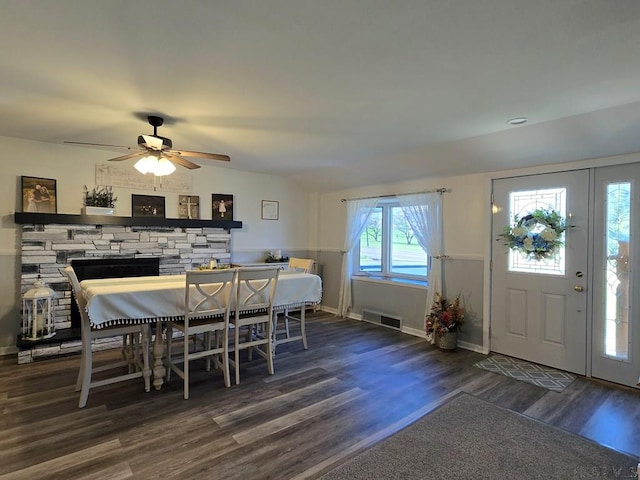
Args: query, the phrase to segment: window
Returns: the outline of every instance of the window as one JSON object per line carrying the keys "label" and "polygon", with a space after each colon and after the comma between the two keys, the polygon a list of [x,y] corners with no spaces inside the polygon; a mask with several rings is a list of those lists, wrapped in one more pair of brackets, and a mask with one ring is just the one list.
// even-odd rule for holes
{"label": "window", "polygon": [[[566,214],[566,188],[561,187],[549,189],[520,191],[511,192],[509,196],[509,210],[511,219],[516,215],[521,218],[539,208],[551,209],[557,212],[564,218]],[[510,249],[508,269],[512,272],[517,272],[553,275],[565,275],[565,246],[563,245],[553,257],[539,260],[528,259],[519,252]],[[538,225],[539,230],[543,229]]]}
{"label": "window", "polygon": [[418,280],[426,280],[429,260],[427,255],[417,241],[414,231],[405,217],[402,208],[396,200],[388,200],[384,199],[374,210],[361,236],[359,247],[354,251],[360,254],[354,255],[356,263],[354,271],[376,276],[403,278]]}
{"label": "window", "polygon": [[630,287],[631,245],[631,223],[635,217],[631,210],[631,204],[632,186],[631,182],[617,182],[607,184],[605,211],[606,218],[605,241],[605,249],[603,253],[606,258],[605,266],[605,296],[606,316],[604,324],[605,354],[609,357],[625,361],[629,360],[630,316],[631,307],[629,299]]}

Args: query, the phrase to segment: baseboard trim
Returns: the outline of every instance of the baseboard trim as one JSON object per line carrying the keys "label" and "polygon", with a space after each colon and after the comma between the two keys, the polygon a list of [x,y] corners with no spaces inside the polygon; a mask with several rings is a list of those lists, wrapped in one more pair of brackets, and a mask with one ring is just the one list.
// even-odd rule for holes
{"label": "baseboard trim", "polygon": [[7,346],[5,347],[0,347],[0,355],[10,355],[17,354],[18,350],[16,346]]}
{"label": "baseboard trim", "polygon": [[[482,345],[478,345],[473,343],[462,341],[458,341],[458,346],[459,348],[485,354],[489,353],[488,349],[485,349]],[[426,332],[422,330],[409,327],[403,327],[400,332],[410,335],[426,339]],[[361,315],[353,313],[350,313],[348,318],[359,321],[363,321]]]}
{"label": "baseboard trim", "polygon": [[324,312],[331,313],[337,315],[338,313],[338,312],[337,308],[330,307],[323,305],[319,305],[319,309]]}
{"label": "baseboard trim", "polygon": [[403,327],[402,330],[403,333],[406,333],[410,335],[415,336],[426,339],[426,334],[423,330],[417,329],[410,327]]}
{"label": "baseboard trim", "polygon": [[488,349],[487,349],[481,345],[475,344],[468,342],[458,340],[458,346],[461,348],[475,352],[484,354],[488,354],[489,353]]}
{"label": "baseboard trim", "polygon": [[[469,342],[458,340],[457,345],[459,348],[480,353],[489,353],[483,346]],[[403,327],[402,332],[404,333],[426,339],[426,332],[422,330],[408,327]]]}

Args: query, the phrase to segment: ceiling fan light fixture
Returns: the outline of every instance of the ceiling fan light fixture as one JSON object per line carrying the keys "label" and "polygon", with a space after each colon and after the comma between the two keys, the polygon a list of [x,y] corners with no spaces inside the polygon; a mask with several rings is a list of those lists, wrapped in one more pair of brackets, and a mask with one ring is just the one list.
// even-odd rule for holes
{"label": "ceiling fan light fixture", "polygon": [[176,171],[176,165],[195,170],[201,166],[183,157],[192,157],[230,162],[230,158],[228,155],[182,150],[172,150],[172,141],[168,138],[158,135],[157,128],[162,125],[164,121],[162,117],[151,115],[147,118],[153,129],[153,135],[138,135],[138,148],[106,144],[79,142],[64,142],[66,143],[84,146],[107,147],[114,147],[123,149],[129,153],[108,160],[117,162],[139,158],[134,167],[142,174],[152,173],[155,177],[169,175]]}
{"label": "ceiling fan light fixture", "polygon": [[138,160],[134,166],[134,168],[143,174],[154,173],[157,167],[158,159],[152,155],[148,155]]}
{"label": "ceiling fan light fixture", "polygon": [[157,160],[156,168],[157,169],[153,172],[155,176],[160,176],[169,175],[176,171],[176,167],[172,162],[162,156],[161,158]]}
{"label": "ceiling fan light fixture", "polygon": [[151,173],[155,176],[163,176],[172,174],[176,169],[175,165],[172,162],[165,158],[156,154],[151,154],[140,159],[134,166],[140,173],[144,174]]}

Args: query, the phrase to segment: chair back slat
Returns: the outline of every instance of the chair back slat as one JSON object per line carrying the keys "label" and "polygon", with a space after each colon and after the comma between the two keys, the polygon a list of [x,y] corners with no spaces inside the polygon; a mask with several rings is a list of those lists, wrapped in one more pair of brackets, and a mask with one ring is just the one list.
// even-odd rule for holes
{"label": "chair back slat", "polygon": [[306,273],[311,273],[313,267],[314,261],[313,259],[307,259],[290,257],[288,265],[288,270],[290,271]]}
{"label": "chair back slat", "polygon": [[73,267],[68,266],[61,269],[61,273],[67,277],[72,288],[72,290],[80,315],[81,338],[83,342],[90,342],[91,330],[91,326],[89,316],[87,310],[87,301],[82,292],[81,286]]}
{"label": "chair back slat", "polygon": [[86,308],[87,302],[82,293],[79,281],[76,274],[74,270],[70,265],[66,267],[61,269],[61,273],[66,276],[72,288],[73,293],[76,299],[77,304],[80,310],[81,315],[84,313],[86,316]]}
{"label": "chair back slat", "polygon": [[235,269],[226,269],[222,270],[213,270],[191,271],[186,272],[185,305],[185,319],[194,318],[201,318],[224,315],[228,313],[235,302],[235,285],[238,271]]}
{"label": "chair back slat", "polygon": [[271,310],[273,305],[273,300],[280,270],[278,267],[271,267],[267,268],[260,267],[256,268],[241,268],[238,270],[237,293],[237,301],[236,310],[240,313],[253,310],[266,309]]}

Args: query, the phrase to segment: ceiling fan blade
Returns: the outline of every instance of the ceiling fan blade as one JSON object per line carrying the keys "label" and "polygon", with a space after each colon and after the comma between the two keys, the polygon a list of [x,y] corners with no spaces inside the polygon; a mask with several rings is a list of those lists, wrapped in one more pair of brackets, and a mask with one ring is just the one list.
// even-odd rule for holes
{"label": "ceiling fan blade", "polygon": [[81,142],[67,141],[62,142],[65,144],[79,145],[88,146],[109,147],[125,149],[129,149],[130,150],[134,148],[125,146],[108,144],[93,143]]}
{"label": "ceiling fan blade", "polygon": [[180,151],[175,150],[171,150],[170,153],[175,155],[179,155],[187,157],[192,157],[225,161],[229,162],[230,158],[228,155],[200,152],[180,150]]}
{"label": "ceiling fan blade", "polygon": [[165,152],[163,154],[167,159],[176,164],[184,167],[190,169],[194,169],[201,168],[200,166],[173,153],[169,154]]}
{"label": "ceiling fan blade", "polygon": [[141,151],[139,152],[132,153],[125,155],[109,159],[107,160],[110,161],[122,161],[126,160],[140,156],[144,156],[147,152]]}
{"label": "ceiling fan blade", "polygon": [[168,138],[157,135],[157,128],[163,124],[164,118],[151,115],[148,118],[149,123],[154,129],[153,135],[138,135],[138,147],[130,147],[117,145],[82,142],[65,141],[64,144],[110,149],[116,149],[131,152],[121,156],[109,159],[107,161],[122,161],[151,154],[159,158],[163,156],[171,162],[189,169],[197,169],[201,166],[181,157],[191,157],[216,160],[229,162],[231,158],[227,155],[192,151],[184,151],[172,150],[172,141]]}

